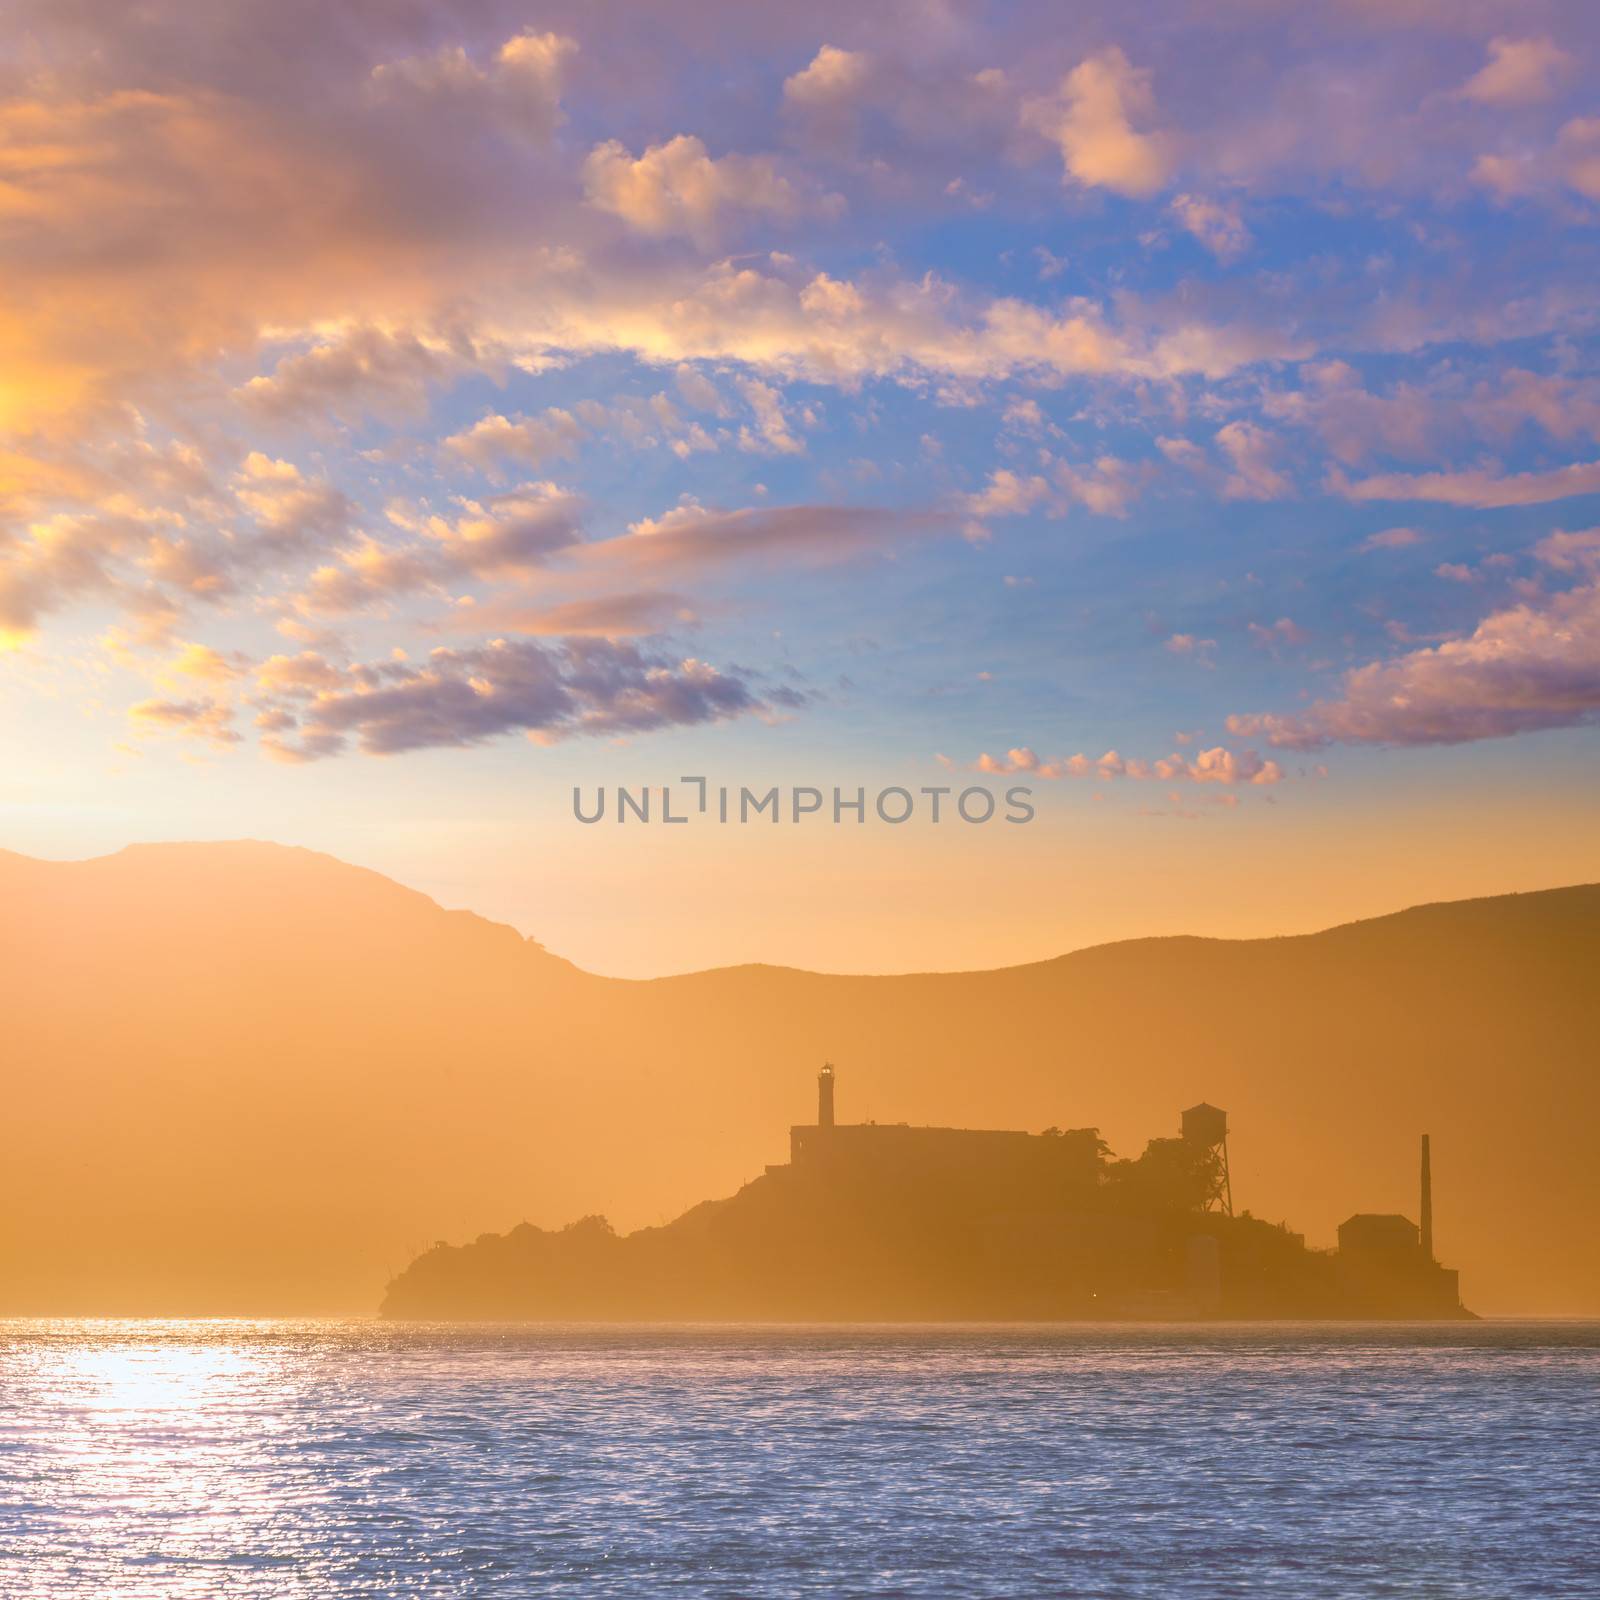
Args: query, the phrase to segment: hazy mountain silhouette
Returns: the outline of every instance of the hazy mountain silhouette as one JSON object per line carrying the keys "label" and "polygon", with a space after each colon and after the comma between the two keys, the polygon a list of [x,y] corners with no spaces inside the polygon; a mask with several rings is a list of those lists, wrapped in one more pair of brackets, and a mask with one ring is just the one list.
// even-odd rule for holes
{"label": "hazy mountain silhouette", "polygon": [[507,928],[439,906],[374,874],[301,849],[242,843],[140,846],[88,863],[46,863],[0,852],[0,982],[7,1150],[0,1172],[0,1312],[371,1311],[387,1278],[428,1242],[603,1212],[623,1228],[662,1221],[785,1157],[788,1124],[810,1120],[817,1064],[838,1063],[841,1119],[1025,1128],[1094,1125],[1125,1155],[1201,1097],[1230,1110],[1235,1199],[1264,1217],[1289,1217],[1318,1244],[1353,1210],[1415,1212],[1415,1135],[1433,1133],[1438,1246],[1479,1311],[1600,1312],[1600,1189],[1591,1155],[1600,1114],[1600,885],[1423,907],[1309,936],[1255,941],[1136,940],[993,973],[841,978],[755,965],[640,983],[589,976]]}

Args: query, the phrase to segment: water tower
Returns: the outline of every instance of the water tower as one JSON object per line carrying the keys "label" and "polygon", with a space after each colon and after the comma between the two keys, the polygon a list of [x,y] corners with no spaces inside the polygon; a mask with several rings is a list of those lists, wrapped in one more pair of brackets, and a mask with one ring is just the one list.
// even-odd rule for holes
{"label": "water tower", "polygon": [[1212,1159],[1215,1178],[1205,1209],[1218,1210],[1231,1217],[1233,1213],[1227,1144],[1227,1117],[1224,1111],[1204,1102],[1182,1111],[1181,1132],[1184,1142],[1201,1147]]}

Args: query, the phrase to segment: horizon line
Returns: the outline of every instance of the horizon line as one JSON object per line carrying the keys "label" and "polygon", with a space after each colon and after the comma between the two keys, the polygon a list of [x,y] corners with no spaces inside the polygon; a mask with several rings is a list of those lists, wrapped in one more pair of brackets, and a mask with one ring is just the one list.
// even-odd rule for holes
{"label": "horizon line", "polygon": [[543,955],[581,975],[607,982],[647,984],[754,969],[819,978],[862,979],[901,979],[943,977],[975,977],[1027,971],[1086,954],[1136,944],[1188,942],[1235,945],[1261,944],[1311,938],[1438,908],[1600,889],[1600,881],[1560,883],[1453,899],[1419,901],[1374,914],[1297,931],[1254,935],[1153,933],[1074,946],[1038,959],[991,967],[942,969],[916,968],[897,971],[832,971],[753,959],[640,977],[594,971],[549,948],[538,936],[467,906],[447,905],[433,895],[385,872],[315,847],[256,837],[234,837],[225,839],[131,840],[117,848],[86,856],[39,856],[0,845],[0,859],[9,858],[42,867],[92,866],[142,851],[251,848],[296,853],[329,862],[347,871],[368,874],[408,894],[414,894],[442,913],[470,916],[487,926],[506,929]]}

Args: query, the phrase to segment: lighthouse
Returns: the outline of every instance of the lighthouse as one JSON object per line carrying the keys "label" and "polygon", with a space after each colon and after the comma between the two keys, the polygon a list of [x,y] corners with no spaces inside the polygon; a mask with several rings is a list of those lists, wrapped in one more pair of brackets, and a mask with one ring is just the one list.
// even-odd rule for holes
{"label": "lighthouse", "polygon": [[834,1070],[831,1064],[825,1064],[818,1076],[818,1110],[817,1123],[819,1128],[832,1128],[834,1124]]}

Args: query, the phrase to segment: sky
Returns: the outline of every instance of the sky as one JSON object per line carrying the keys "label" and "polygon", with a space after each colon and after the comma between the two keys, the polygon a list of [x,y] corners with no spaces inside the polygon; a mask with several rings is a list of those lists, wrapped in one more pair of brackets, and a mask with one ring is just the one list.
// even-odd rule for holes
{"label": "sky", "polygon": [[[516,926],[591,970],[636,976],[753,959],[862,972],[998,965],[1141,933],[1282,934],[1434,900],[1600,878],[1600,349],[1595,320],[1600,210],[1600,15],[1581,0],[1138,3],[497,4],[14,0],[0,29],[0,848],[77,858],[152,839],[259,837],[326,850]],[[572,794],[675,786],[695,775],[716,786],[864,791],[868,818],[580,824]],[[1027,825],[929,818],[924,788],[1031,789]],[[871,814],[883,788],[905,788],[920,808],[904,825]]]}

